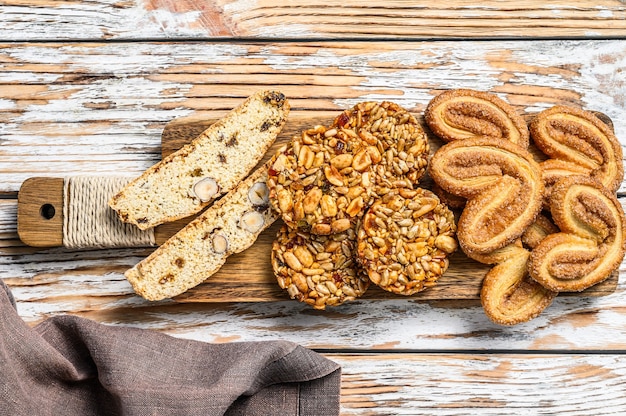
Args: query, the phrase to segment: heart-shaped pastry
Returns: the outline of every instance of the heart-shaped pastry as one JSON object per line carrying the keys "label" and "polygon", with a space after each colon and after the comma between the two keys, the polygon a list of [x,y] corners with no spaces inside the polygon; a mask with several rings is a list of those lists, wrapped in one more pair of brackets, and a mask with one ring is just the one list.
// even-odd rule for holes
{"label": "heart-shaped pastry", "polygon": [[432,158],[429,171],[431,176],[439,186],[448,192],[469,199],[459,219],[457,234],[459,242],[464,252],[469,256],[491,253],[517,240],[530,224],[534,222],[541,208],[544,188],[538,163],[534,161],[530,153],[522,147],[501,139],[487,138],[474,138],[451,142],[441,147]]}
{"label": "heart-shaped pastry", "polygon": [[586,176],[570,176],[560,180],[554,185],[550,199],[550,204],[553,220],[562,232],[549,235],[533,250],[530,258],[529,269],[532,278],[547,288],[554,291],[581,291],[608,278],[620,264],[624,256],[625,219],[622,207],[612,192],[608,190],[597,181]]}

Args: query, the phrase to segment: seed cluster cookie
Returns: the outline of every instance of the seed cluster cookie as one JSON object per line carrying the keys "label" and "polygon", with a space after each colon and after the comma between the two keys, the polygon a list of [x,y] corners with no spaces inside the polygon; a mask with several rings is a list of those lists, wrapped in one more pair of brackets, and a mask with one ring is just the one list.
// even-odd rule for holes
{"label": "seed cluster cookie", "polygon": [[356,236],[354,230],[350,229],[343,232],[327,236],[316,235],[301,231],[297,231],[284,225],[279,231],[276,239],[273,244],[271,259],[272,266],[280,287],[286,290],[292,299],[296,299],[312,306],[316,309],[323,309],[327,306],[338,305],[346,301],[358,298],[367,290],[369,283],[367,276],[356,266],[353,256],[353,250],[356,244]]}
{"label": "seed cluster cookie", "polygon": [[344,231],[350,228],[355,218],[360,215],[371,195],[371,157],[381,157],[376,148],[370,146],[358,136],[352,136],[333,128],[318,126],[302,132],[301,136],[294,137],[288,145],[273,157],[269,171],[270,201],[282,216],[283,221],[291,228],[309,231],[314,234],[327,235]]}
{"label": "seed cluster cookie", "polygon": [[[431,192],[418,188],[419,181],[427,169],[429,153],[428,139],[416,118],[403,108],[392,102],[363,102],[341,113],[329,127],[319,126],[303,131],[276,153],[269,163],[268,182],[270,202],[280,214],[285,225],[278,233],[272,252],[272,265],[279,284],[293,298],[319,309],[361,297],[371,281],[392,292],[410,295],[433,285],[448,266],[447,255],[456,249],[454,217]],[[379,227],[382,211],[387,212],[390,223]],[[396,213],[387,204],[397,205],[400,200],[402,209]],[[384,240],[387,248],[375,246]]]}
{"label": "seed cluster cookie", "polygon": [[383,195],[393,189],[403,188],[412,189],[426,170],[429,150],[428,142],[423,130],[413,115],[398,105],[390,102],[363,102],[340,114],[330,127],[319,126],[302,132],[300,136],[294,137],[288,145],[274,156],[269,171],[270,200],[288,226],[321,235],[327,235],[344,231],[353,226],[374,197]]}
{"label": "seed cluster cookie", "polygon": [[434,193],[423,189],[388,194],[373,203],[365,215],[357,236],[357,259],[367,272],[371,281],[387,291],[404,295],[411,295],[433,285],[447,269],[449,263],[448,256],[456,250],[457,244],[454,235],[456,228],[453,214],[439,199]]}

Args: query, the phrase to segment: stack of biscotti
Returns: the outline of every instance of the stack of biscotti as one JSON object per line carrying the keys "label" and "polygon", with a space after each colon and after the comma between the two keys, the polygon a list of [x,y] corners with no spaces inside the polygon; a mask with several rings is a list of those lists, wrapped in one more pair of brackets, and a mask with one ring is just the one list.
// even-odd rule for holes
{"label": "stack of biscotti", "polygon": [[113,197],[109,204],[123,220],[144,229],[195,214],[222,195],[225,195],[146,258],[124,274],[136,292],[148,300],[158,300],[175,296],[197,285],[219,270],[230,254],[240,252],[252,245],[260,233],[278,218],[269,206],[267,184],[267,166],[262,166],[246,178],[270,147],[283,127],[290,109],[288,101],[282,93],[275,91],[260,91],[250,97],[241,105],[206,130],[194,141],[150,168]]}
{"label": "stack of biscotti", "polygon": [[274,91],[260,91],[253,95],[223,118],[212,125],[189,144],[168,156],[148,169],[140,176],[131,182],[110,200],[109,204],[118,214],[123,221],[134,224],[143,230],[168,222],[187,217],[200,211],[214,200],[232,190],[257,164],[273,143],[281,130],[289,111],[289,103],[282,93]]}
{"label": "stack of biscotti", "polygon": [[269,205],[269,192],[266,184],[268,167],[264,165],[259,168],[231,192],[214,204],[132,269],[128,270],[125,275],[137,293],[149,300],[158,300],[175,296],[201,283],[220,269],[230,255],[241,252],[252,245],[260,233],[272,224],[279,217]]}

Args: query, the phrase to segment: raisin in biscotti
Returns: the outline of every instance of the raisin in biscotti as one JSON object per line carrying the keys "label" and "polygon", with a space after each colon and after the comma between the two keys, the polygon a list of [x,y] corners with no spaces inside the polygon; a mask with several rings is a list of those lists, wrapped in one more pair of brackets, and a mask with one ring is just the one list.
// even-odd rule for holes
{"label": "raisin in biscotti", "polygon": [[279,217],[269,206],[267,182],[267,164],[258,169],[233,190],[209,208],[137,265],[124,274],[132,285],[136,293],[149,300],[158,300],[178,295],[199,284],[219,270],[229,255],[240,252],[251,246],[261,232],[272,224]]}
{"label": "raisin in biscotti", "polygon": [[131,182],[109,201],[109,205],[117,212],[122,221],[132,223],[143,230],[195,214],[212,201],[235,187],[262,158],[274,141],[284,125],[290,108],[287,100],[282,93],[274,91],[260,91],[248,98],[243,104],[231,111],[228,115],[211,126],[192,142],[164,159],[150,168],[139,177]]}

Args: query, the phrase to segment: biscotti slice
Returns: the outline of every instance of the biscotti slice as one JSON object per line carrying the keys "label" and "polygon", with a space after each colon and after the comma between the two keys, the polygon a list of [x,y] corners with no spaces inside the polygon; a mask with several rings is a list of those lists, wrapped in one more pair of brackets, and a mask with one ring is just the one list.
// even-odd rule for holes
{"label": "biscotti slice", "polygon": [[212,201],[230,191],[253,169],[270,147],[283,127],[290,108],[288,101],[282,93],[275,91],[261,91],[256,93],[222,119],[216,122],[190,143],[153,166],[136,179],[131,182],[109,201],[109,206],[117,212],[122,221],[134,224],[142,230],[192,215],[200,211]]}
{"label": "biscotti slice", "polygon": [[264,164],[239,185],[177,233],[145,259],[124,274],[132,285],[136,293],[149,300],[158,300],[178,295],[199,284],[218,271],[225,262],[229,255],[240,252],[251,246],[261,232],[272,224],[279,216],[269,206],[269,193],[266,182],[268,166]]}

